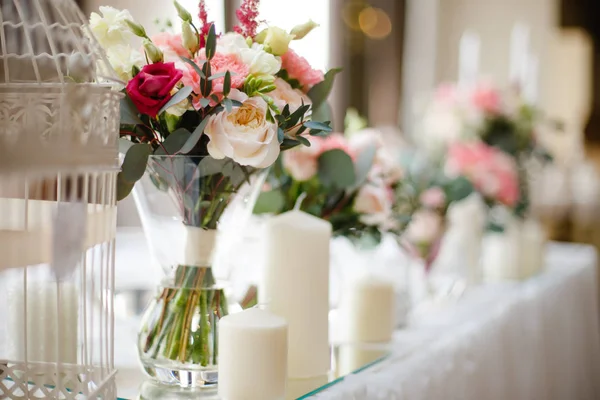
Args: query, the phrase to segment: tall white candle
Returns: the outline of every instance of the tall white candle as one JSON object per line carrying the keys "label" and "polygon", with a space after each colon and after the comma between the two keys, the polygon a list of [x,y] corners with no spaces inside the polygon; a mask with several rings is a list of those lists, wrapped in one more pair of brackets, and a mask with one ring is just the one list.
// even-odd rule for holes
{"label": "tall white candle", "polygon": [[387,343],[391,341],[394,328],[395,306],[395,296],[393,283],[371,276],[364,276],[347,283],[340,307],[340,328],[342,343],[339,353],[338,370],[338,375],[346,375],[383,356],[385,353],[381,350],[364,347],[365,344]]}
{"label": "tall white candle", "polygon": [[528,26],[522,23],[518,23],[514,25],[511,33],[510,48],[509,71],[509,78],[512,83],[516,83],[520,86],[524,86],[527,80],[529,58],[530,38],[530,31]]}
{"label": "tall white candle", "polygon": [[23,285],[14,286],[9,288],[8,303],[6,307],[8,311],[8,347],[11,351],[10,358],[17,360],[23,360],[45,362],[77,363],[78,339],[77,333],[78,315],[78,290],[72,283],[61,283],[59,288],[60,300],[57,308],[57,289],[56,282],[36,282],[28,284],[26,297]]}
{"label": "tall white candle", "polygon": [[480,48],[481,44],[480,37],[476,34],[470,31],[465,31],[460,39],[459,48],[459,56],[458,69],[459,67],[458,79],[459,85],[463,86],[473,84],[477,80],[479,72]]}
{"label": "tall white candle", "polygon": [[300,211],[295,210],[271,218],[265,225],[265,261],[262,279],[259,288],[259,302],[266,304],[272,312],[284,318],[288,323],[289,329],[288,376],[292,378],[309,378],[327,374],[330,366],[328,331],[329,295],[329,248],[332,229],[330,223]]}
{"label": "tall white candle", "polygon": [[528,57],[526,76],[526,79],[523,85],[523,94],[526,101],[531,104],[536,104],[538,100],[539,82],[539,59],[536,55],[529,54]]}
{"label": "tall white candle", "polygon": [[218,394],[224,400],[281,400],[285,399],[287,375],[288,329],[286,320],[267,311],[254,308],[230,315],[221,319],[219,323],[219,360],[218,367],[219,379]]}

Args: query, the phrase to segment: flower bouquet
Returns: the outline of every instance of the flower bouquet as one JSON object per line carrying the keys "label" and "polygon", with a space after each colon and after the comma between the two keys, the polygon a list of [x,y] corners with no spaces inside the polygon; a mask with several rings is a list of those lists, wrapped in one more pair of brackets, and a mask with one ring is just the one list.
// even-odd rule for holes
{"label": "flower bouquet", "polygon": [[[469,170],[468,177],[475,183],[475,187],[483,196],[490,207],[495,204],[493,200],[499,200],[501,204],[508,206],[515,215],[522,218],[528,213],[529,203],[527,165],[533,159],[550,161],[551,157],[540,143],[540,133],[544,130],[556,130],[560,128],[558,124],[548,120],[540,111],[524,101],[517,90],[502,91],[487,82],[480,82],[473,86],[463,87],[447,84],[439,87],[431,102],[427,105],[422,121],[421,134],[417,139],[422,146],[435,155],[448,157],[454,173],[464,168],[465,164],[475,164],[482,168],[475,170]],[[502,221],[494,221],[488,226],[494,230],[502,230]],[[512,185],[516,174],[517,186]]]}
{"label": "flower bouquet", "polygon": [[[181,22],[181,33],[164,32],[150,38],[142,26],[134,22],[129,12],[101,6],[102,15],[92,14],[89,25],[106,50],[108,59],[123,80],[125,96],[121,110],[121,148],[124,158],[118,178],[118,198],[123,199],[136,186],[136,197],[151,250],[158,255],[168,274],[145,315],[139,337],[139,353],[145,371],[165,383],[193,386],[211,385],[217,382],[217,323],[228,311],[226,296],[211,267],[216,238],[216,232],[225,209],[234,195],[244,186],[256,180],[257,172],[271,166],[283,150],[310,144],[310,137],[319,137],[331,131],[328,121],[319,119],[338,69],[324,73],[315,70],[289,47],[291,40],[300,40],[316,26],[312,22],[299,26],[288,32],[274,26],[258,31],[258,1],[245,0],[237,12],[240,23],[233,32],[217,34],[215,25],[209,21],[204,1],[199,2],[199,21],[194,21],[190,13],[175,2]],[[136,36],[141,40],[140,50],[129,45]]]}

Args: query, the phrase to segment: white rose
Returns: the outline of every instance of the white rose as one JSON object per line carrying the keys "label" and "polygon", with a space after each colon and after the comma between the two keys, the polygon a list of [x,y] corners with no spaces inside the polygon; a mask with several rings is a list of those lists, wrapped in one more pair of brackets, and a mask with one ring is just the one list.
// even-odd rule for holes
{"label": "white rose", "polygon": [[138,51],[127,45],[119,45],[110,47],[109,47],[106,52],[108,60],[111,65],[121,80],[128,82],[132,78],[132,71],[134,66],[141,68],[145,64],[145,60],[142,54]]}
{"label": "white rose", "polygon": [[289,105],[290,113],[292,113],[303,105],[312,104],[311,100],[305,93],[298,89],[293,89],[288,82],[280,78],[276,78],[274,83],[277,88],[267,94],[273,99],[275,104],[281,112],[286,105]]}
{"label": "white rose", "polygon": [[207,149],[210,155],[216,159],[230,158],[242,165],[246,165],[258,168],[266,168],[274,163],[280,152],[280,147],[277,137],[277,125],[266,120],[267,104],[261,97],[248,98],[244,93],[233,89],[228,98],[242,102],[242,106],[234,108],[231,112],[224,111],[210,117],[204,132],[210,139]]}
{"label": "white rose", "polygon": [[354,201],[354,210],[359,213],[363,214],[360,218],[361,222],[367,225],[378,226],[382,227],[388,224],[392,212],[393,200],[389,188],[381,182],[377,184],[370,183],[362,186]]}
{"label": "white rose", "polygon": [[101,6],[99,10],[102,16],[97,13],[91,13],[89,24],[92,32],[102,47],[107,50],[113,46],[129,44],[129,40],[134,36],[125,21],[127,20],[134,21],[128,10],[120,10],[107,6]]}
{"label": "white rose", "polygon": [[320,141],[315,140],[311,140],[311,147],[301,146],[284,152],[282,159],[283,166],[290,175],[297,181],[307,181],[316,175],[318,171],[318,158],[321,153],[321,146]]}
{"label": "white rose", "polygon": [[443,232],[443,221],[441,216],[436,212],[431,210],[423,209],[416,212],[413,216],[405,234],[407,238],[411,243],[418,244],[425,244],[432,243],[440,237]]}
{"label": "white rose", "polygon": [[235,33],[228,33],[221,36],[217,42],[217,52],[225,54],[235,54],[239,56],[245,64],[249,66],[249,72],[255,76],[266,75],[275,75],[281,68],[281,59],[265,51],[263,45],[255,43],[250,47],[242,35]]}

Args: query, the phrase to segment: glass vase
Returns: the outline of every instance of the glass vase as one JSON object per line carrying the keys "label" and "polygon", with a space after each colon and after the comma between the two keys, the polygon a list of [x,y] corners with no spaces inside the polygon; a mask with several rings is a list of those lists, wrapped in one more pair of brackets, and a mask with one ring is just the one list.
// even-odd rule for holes
{"label": "glass vase", "polygon": [[[218,382],[218,321],[229,313],[228,294],[231,263],[224,257],[237,242],[236,237],[243,235],[243,228],[264,180],[264,174],[256,174],[257,170],[242,166],[229,159],[217,160],[207,156],[151,156],[144,176],[136,185],[133,193],[152,256],[162,268],[165,274],[143,316],[138,338],[138,352],[144,371],[161,383],[193,388],[215,387]],[[235,207],[228,207],[233,202],[237,203]]]}

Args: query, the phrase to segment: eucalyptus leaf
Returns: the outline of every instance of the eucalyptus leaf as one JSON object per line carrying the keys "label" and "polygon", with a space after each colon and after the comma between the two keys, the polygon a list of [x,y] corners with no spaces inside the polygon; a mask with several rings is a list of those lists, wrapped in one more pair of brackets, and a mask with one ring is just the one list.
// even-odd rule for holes
{"label": "eucalyptus leaf", "polygon": [[212,80],[214,80],[222,77],[226,77],[226,76],[229,72],[230,77],[237,74],[235,72],[225,71],[226,72],[221,72],[214,74],[213,74],[207,79]]}
{"label": "eucalyptus leaf", "polygon": [[316,121],[328,121],[332,120],[332,110],[330,104],[326,101],[325,101],[318,107],[317,108],[313,107],[311,115],[311,120]]}
{"label": "eucalyptus leaf", "polygon": [[230,99],[226,98],[224,99],[223,99],[222,103],[225,108],[227,112],[231,112],[232,110],[232,103]]}
{"label": "eucalyptus leaf", "polygon": [[[200,66],[194,61],[188,58],[181,56],[180,58],[185,62],[192,66],[197,74],[198,74],[200,78],[206,78],[206,77]],[[204,64],[203,62],[202,67]]]}
{"label": "eucalyptus leaf", "polygon": [[228,96],[230,92],[231,88],[231,74],[228,70],[225,74],[223,86],[223,92],[224,96]]}
{"label": "eucalyptus leaf", "polygon": [[311,144],[309,140],[302,136],[296,136],[295,139],[303,145],[307,147],[311,147]]}
{"label": "eucalyptus leaf", "polygon": [[308,91],[308,95],[311,100],[314,109],[318,109],[327,99],[333,87],[334,80],[335,76],[342,70],[339,68],[335,68],[328,71],[325,75],[323,81],[315,85]]}
{"label": "eucalyptus leaf", "polygon": [[210,100],[206,98],[201,98],[199,101],[202,108],[203,108],[207,107],[210,103]]}
{"label": "eucalyptus leaf", "polygon": [[122,166],[122,178],[126,181],[133,184],[142,177],[146,169],[148,159],[151,153],[151,148],[149,144],[135,144],[129,148],[125,156]]}
{"label": "eucalyptus leaf", "polygon": [[120,123],[126,125],[134,125],[143,124],[143,123],[139,116],[139,112],[133,102],[127,94],[120,101]]}
{"label": "eucalyptus leaf", "polygon": [[282,193],[278,190],[274,190],[270,191],[261,193],[256,202],[253,212],[255,214],[276,214],[280,212],[283,208],[285,204],[285,198]]}
{"label": "eucalyptus leaf", "polygon": [[216,159],[212,157],[205,157],[199,162],[198,167],[199,177],[215,175],[216,174],[223,173],[226,164],[229,160],[225,158],[223,159]]}
{"label": "eucalyptus leaf", "polygon": [[346,153],[338,148],[324,152],[319,158],[318,163],[318,174],[319,178],[324,185],[340,189],[344,189],[352,187],[356,181],[356,172],[351,157]]}
{"label": "eucalyptus leaf", "polygon": [[129,182],[125,180],[123,176],[123,172],[119,172],[117,176],[117,201],[120,201],[127,197],[130,193],[134,186],[134,183]]}
{"label": "eucalyptus leaf", "polygon": [[169,108],[181,102],[187,98],[193,91],[193,88],[190,86],[184,86],[183,88],[179,89],[179,91],[175,93],[167,103],[159,110],[158,115],[162,114],[164,112]]}
{"label": "eucalyptus leaf", "polygon": [[238,107],[242,106],[243,104],[243,103],[237,100],[231,99],[230,99],[232,103],[233,106]]}
{"label": "eucalyptus leaf", "polygon": [[129,149],[135,144],[129,140],[125,138],[122,137],[118,139],[118,147],[119,153],[124,154],[126,154]]}
{"label": "eucalyptus leaf", "polygon": [[280,148],[283,152],[283,150],[287,150],[298,146],[300,145],[300,142],[297,140],[288,138],[284,138],[284,139],[281,144]]}
{"label": "eucalyptus leaf", "polygon": [[376,145],[371,144],[364,149],[358,154],[355,166],[356,176],[356,182],[354,186],[358,187],[363,184],[366,180],[369,173],[373,165],[377,149]]}
{"label": "eucalyptus leaf", "polygon": [[206,42],[205,46],[206,56],[207,60],[211,60],[214,56],[216,51],[216,38],[215,25],[211,24],[208,34],[206,38]]}
{"label": "eucalyptus leaf", "polygon": [[212,90],[212,82],[208,78],[210,78],[211,74],[211,67],[210,62],[207,61],[202,67],[202,70],[204,74],[207,78],[201,78],[200,81],[200,87],[201,93],[204,97],[208,97],[210,94]]}
{"label": "eucalyptus leaf", "polygon": [[325,132],[331,132],[332,130],[331,126],[330,125],[330,121],[323,122],[313,121],[305,121],[303,125],[312,130],[317,130]]}
{"label": "eucalyptus leaf", "polygon": [[196,145],[200,139],[204,131],[204,129],[209,119],[205,118],[196,128],[188,139],[182,147],[180,148],[179,153],[182,154],[186,154],[193,150]]}
{"label": "eucalyptus leaf", "polygon": [[277,132],[278,138],[278,142],[281,144],[283,142],[284,138],[284,132],[282,128],[280,127],[279,127]]}
{"label": "eucalyptus leaf", "polygon": [[154,155],[172,155],[178,153],[190,137],[191,133],[187,129],[183,128],[179,128],[173,132],[162,142],[162,146],[156,149]]}
{"label": "eucalyptus leaf", "polygon": [[446,190],[449,202],[456,202],[464,199],[470,195],[475,190],[472,184],[466,177],[458,177],[460,178],[453,179],[447,186]]}

